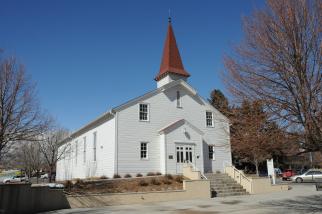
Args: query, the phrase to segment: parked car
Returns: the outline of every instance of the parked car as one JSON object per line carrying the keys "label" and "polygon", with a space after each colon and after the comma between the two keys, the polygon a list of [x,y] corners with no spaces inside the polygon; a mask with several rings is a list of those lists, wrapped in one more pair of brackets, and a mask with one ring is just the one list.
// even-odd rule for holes
{"label": "parked car", "polygon": [[296,175],[291,177],[291,180],[297,183],[308,182],[313,182],[317,179],[322,179],[322,170],[318,169],[311,169],[301,175]]}
{"label": "parked car", "polygon": [[22,175],[18,176],[11,176],[7,178],[3,179],[3,183],[12,183],[27,182],[28,180],[28,178],[24,176],[20,176]]}
{"label": "parked car", "polygon": [[46,173],[42,175],[39,177],[42,179],[48,179],[48,173]]}
{"label": "parked car", "polygon": [[283,173],[280,168],[274,168],[275,173],[276,177],[280,177],[284,174]]}
{"label": "parked car", "polygon": [[296,175],[295,171],[291,169],[288,169],[284,171],[282,175],[282,180],[290,180],[291,177]]}

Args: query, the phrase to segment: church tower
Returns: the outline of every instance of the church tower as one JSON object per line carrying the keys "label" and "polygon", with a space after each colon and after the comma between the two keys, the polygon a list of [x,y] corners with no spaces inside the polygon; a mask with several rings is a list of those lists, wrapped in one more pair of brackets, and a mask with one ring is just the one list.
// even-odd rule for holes
{"label": "church tower", "polygon": [[190,75],[184,68],[179,51],[177,46],[176,41],[171,22],[171,18],[169,17],[168,29],[164,46],[162,59],[159,72],[155,78],[155,81],[157,81],[157,86],[158,88],[172,81],[179,80],[177,79],[182,79],[186,81],[187,79]]}

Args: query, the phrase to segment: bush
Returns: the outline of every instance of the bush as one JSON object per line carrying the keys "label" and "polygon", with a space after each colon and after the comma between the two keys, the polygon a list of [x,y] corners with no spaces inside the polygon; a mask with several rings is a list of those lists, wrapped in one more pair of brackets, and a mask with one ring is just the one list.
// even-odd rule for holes
{"label": "bush", "polygon": [[164,184],[168,185],[172,184],[172,181],[166,178],[164,178],[163,181]]}
{"label": "bush", "polygon": [[174,179],[172,178],[174,177],[170,174],[166,174],[165,177],[170,180]]}
{"label": "bush", "polygon": [[222,172],[218,170],[217,169],[216,174],[220,174]]}
{"label": "bush", "polygon": [[158,179],[154,178],[151,179],[151,184],[156,185],[160,185],[161,183]]}
{"label": "bush", "polygon": [[113,178],[116,179],[121,178],[121,176],[117,174],[114,174]]}
{"label": "bush", "polygon": [[175,179],[175,181],[179,183],[183,183],[183,176],[179,175],[181,176],[177,176]]}
{"label": "bush", "polygon": [[127,174],[123,177],[126,178],[130,178],[133,177],[129,174]]}
{"label": "bush", "polygon": [[158,172],[157,171],[156,175],[162,175],[162,173]]}
{"label": "bush", "polygon": [[148,171],[147,176],[155,176],[155,173],[153,172],[149,172]]}
{"label": "bush", "polygon": [[108,179],[108,177],[104,175],[103,175],[99,178],[102,179]]}
{"label": "bush", "polygon": [[67,179],[64,183],[64,186],[65,190],[69,191],[73,188],[73,184],[72,181],[68,180]]}
{"label": "bush", "polygon": [[77,178],[74,185],[83,185],[84,183],[84,181],[79,178]]}
{"label": "bush", "polygon": [[140,177],[144,176],[140,173],[136,174],[136,177]]}
{"label": "bush", "polygon": [[148,186],[150,184],[144,180],[140,180],[139,185],[142,186]]}

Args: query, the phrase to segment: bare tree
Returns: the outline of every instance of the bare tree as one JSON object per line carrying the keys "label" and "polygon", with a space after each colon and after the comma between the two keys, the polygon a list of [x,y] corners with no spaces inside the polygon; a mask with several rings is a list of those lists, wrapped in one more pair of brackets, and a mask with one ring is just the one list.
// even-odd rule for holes
{"label": "bare tree", "polygon": [[43,140],[39,142],[41,153],[43,154],[45,162],[48,168],[49,172],[49,182],[53,181],[52,180],[52,175],[56,168],[56,165],[58,161],[62,159],[67,152],[70,152],[70,148],[69,144],[67,144],[61,145],[61,143],[69,134],[68,130],[62,129],[60,127],[60,129],[52,131],[44,136]]}
{"label": "bare tree", "polygon": [[278,123],[286,126],[288,131],[295,131],[301,134],[303,140],[302,147],[304,152],[315,151],[322,151],[322,40],[322,0],[268,0],[265,9],[255,11],[253,15],[244,19],[244,25],[245,39],[235,50],[235,55],[225,57],[224,62],[228,72],[225,76],[226,84],[235,97],[241,99],[254,99],[261,100],[265,106],[265,110],[271,113],[271,118],[278,120]]}
{"label": "bare tree", "polygon": [[34,174],[35,174],[37,178],[37,184],[38,182],[39,174],[40,172],[43,168],[44,164],[44,160],[42,155],[40,151],[40,148],[38,144],[34,142],[23,142],[23,143],[19,145],[20,146],[16,148],[19,149],[14,153],[16,162],[21,169],[23,169],[30,179]]}
{"label": "bare tree", "polygon": [[36,139],[46,126],[46,122],[40,113],[39,106],[36,100],[34,85],[29,82],[25,75],[24,68],[22,65],[18,65],[14,57],[6,58],[1,58],[0,54],[0,160],[10,149],[13,144],[20,141],[31,141]]}

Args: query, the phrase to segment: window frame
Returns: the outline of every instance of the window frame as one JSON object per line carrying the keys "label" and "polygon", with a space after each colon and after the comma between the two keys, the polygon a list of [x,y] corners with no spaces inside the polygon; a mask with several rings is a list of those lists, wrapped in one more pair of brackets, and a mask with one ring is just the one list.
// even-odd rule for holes
{"label": "window frame", "polygon": [[178,108],[182,108],[182,103],[181,94],[179,90],[177,91],[176,92],[176,107]]}
{"label": "window frame", "polygon": [[[150,120],[150,104],[148,103],[139,103],[138,108],[138,118],[140,122],[149,122]],[[145,120],[141,120],[141,105],[146,105],[147,107],[147,113],[146,111],[147,115],[147,119]]]}
{"label": "window frame", "polygon": [[77,165],[78,159],[78,140],[76,140],[75,143],[75,165]]}
{"label": "window frame", "polygon": [[97,160],[97,132],[95,132],[97,131],[93,132],[93,161],[96,162]]}
{"label": "window frame", "polygon": [[86,151],[87,147],[86,136],[84,136],[83,139],[83,162],[85,165],[86,161]]}
{"label": "window frame", "polygon": [[[214,126],[214,115],[212,111],[206,111],[206,126],[208,128],[213,128]],[[207,117],[208,115],[207,114],[210,113],[211,115],[211,125],[208,125],[208,122],[209,118]]]}
{"label": "window frame", "polygon": [[[140,141],[140,159],[143,160],[148,160],[149,159],[148,152],[148,144],[150,143],[146,142],[142,141],[141,143]],[[145,150],[142,150],[142,144],[145,144]],[[142,152],[145,152],[145,157],[142,157]]]}
{"label": "window frame", "polygon": [[[215,151],[215,146],[213,145],[208,145],[208,156],[209,160],[216,160]],[[209,149],[212,148],[212,150]]]}

